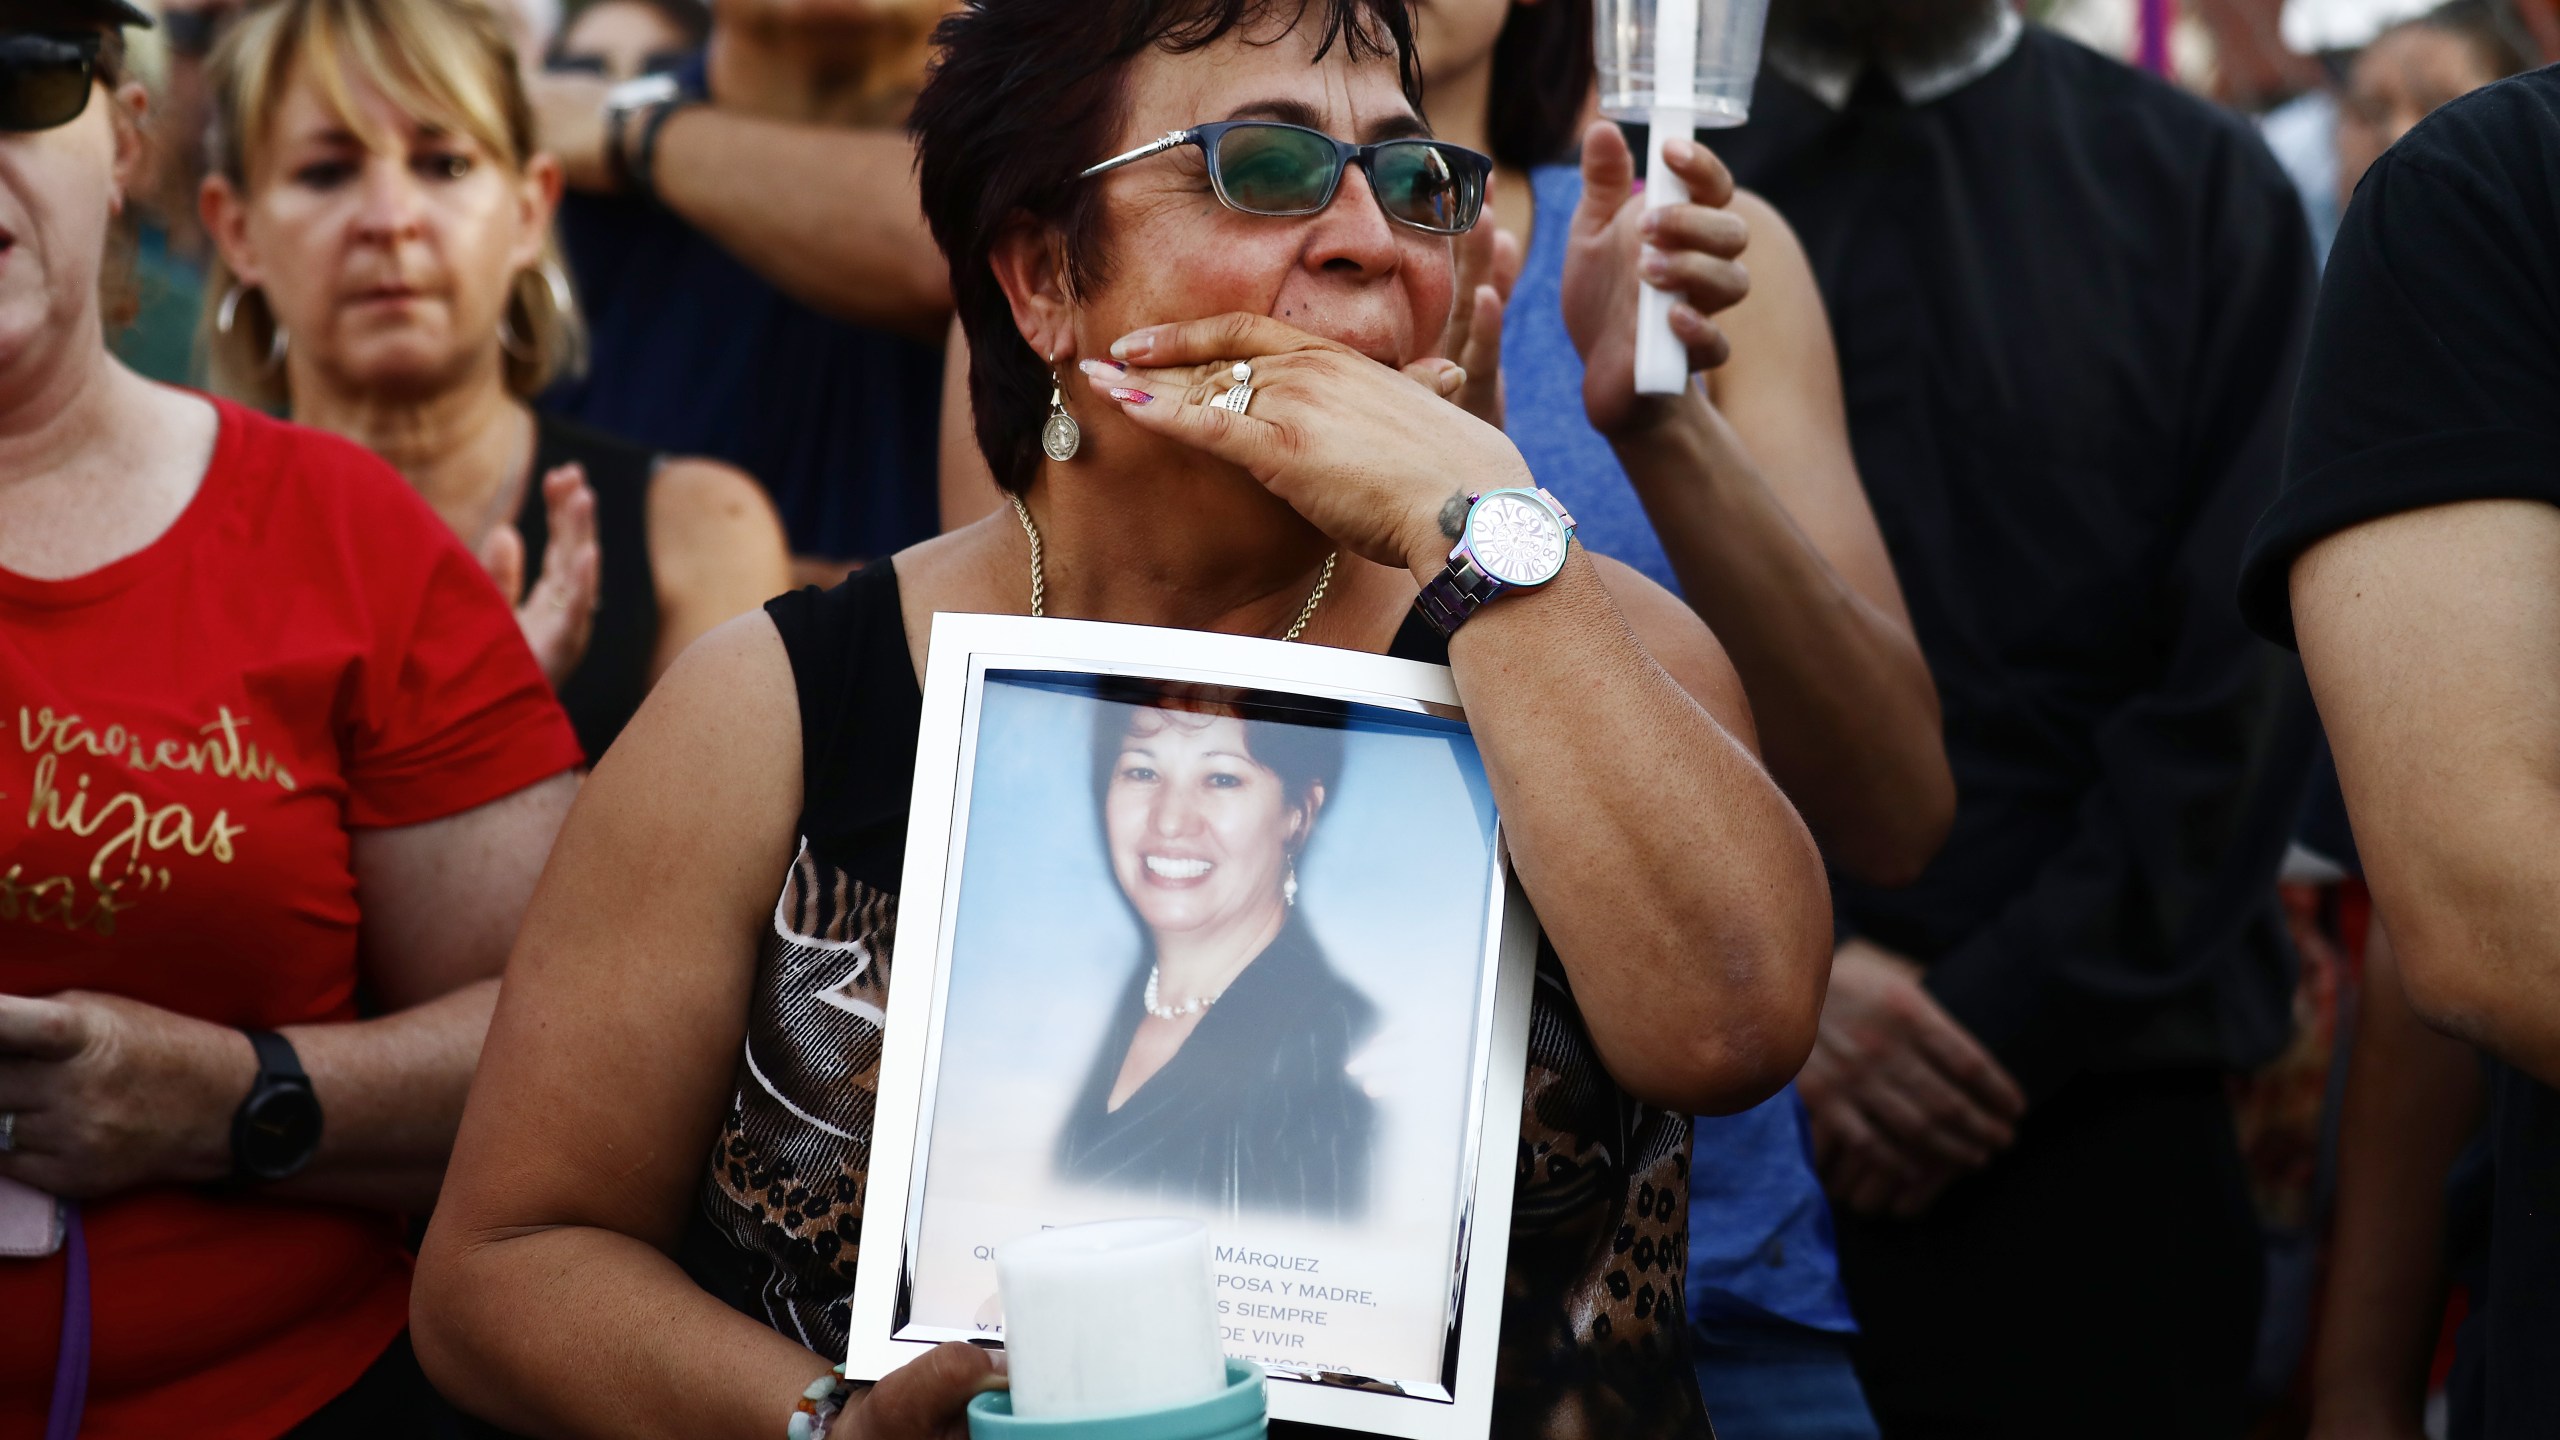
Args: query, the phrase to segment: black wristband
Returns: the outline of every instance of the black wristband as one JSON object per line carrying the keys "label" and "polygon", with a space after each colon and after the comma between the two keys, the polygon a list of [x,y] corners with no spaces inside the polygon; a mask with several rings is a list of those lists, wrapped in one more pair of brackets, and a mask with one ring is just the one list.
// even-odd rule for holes
{"label": "black wristband", "polygon": [[628,166],[628,177],[633,191],[651,200],[658,199],[655,178],[656,155],[660,136],[667,122],[679,111],[690,107],[698,102],[685,98],[677,98],[651,106],[641,125],[637,146]]}

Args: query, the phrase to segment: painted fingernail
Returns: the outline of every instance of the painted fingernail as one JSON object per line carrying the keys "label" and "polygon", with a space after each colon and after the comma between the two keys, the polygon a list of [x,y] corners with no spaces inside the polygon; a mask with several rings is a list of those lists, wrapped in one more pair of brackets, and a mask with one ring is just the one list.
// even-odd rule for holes
{"label": "painted fingernail", "polygon": [[1648,247],[1643,250],[1640,259],[1640,272],[1647,280],[1660,281],[1668,277],[1669,269],[1668,258],[1659,251]]}
{"label": "painted fingernail", "polygon": [[1141,330],[1120,338],[1110,346],[1110,355],[1122,360],[1143,357],[1152,346],[1153,334],[1151,330]]}
{"label": "painted fingernail", "polygon": [[1110,387],[1107,392],[1111,398],[1126,404],[1135,405],[1143,405],[1149,403],[1153,397],[1148,392],[1124,387]]}
{"label": "painted fingernail", "polygon": [[1126,374],[1126,366],[1113,361],[1086,357],[1078,362],[1078,368],[1086,375],[1103,379],[1114,379]]}

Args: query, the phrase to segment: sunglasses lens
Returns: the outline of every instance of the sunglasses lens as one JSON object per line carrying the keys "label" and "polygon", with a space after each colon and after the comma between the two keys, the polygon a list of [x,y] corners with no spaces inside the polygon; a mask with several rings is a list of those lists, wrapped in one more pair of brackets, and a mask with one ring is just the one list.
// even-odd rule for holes
{"label": "sunglasses lens", "polygon": [[1228,202],[1243,211],[1268,215],[1302,214],[1322,206],[1336,178],[1337,153],[1328,139],[1307,131],[1279,125],[1244,125],[1227,131],[1219,140],[1216,157],[1218,182]]}
{"label": "sunglasses lens", "polygon": [[1474,156],[1433,141],[1389,143],[1377,150],[1370,172],[1380,205],[1392,218],[1429,230],[1454,233],[1471,229],[1480,213],[1484,194],[1484,174]]}
{"label": "sunglasses lens", "polygon": [[[86,107],[93,79],[88,61],[65,47],[46,46],[53,54],[0,53],[0,130],[19,132],[39,131],[63,125],[78,117]],[[30,46],[11,46],[22,52]]]}

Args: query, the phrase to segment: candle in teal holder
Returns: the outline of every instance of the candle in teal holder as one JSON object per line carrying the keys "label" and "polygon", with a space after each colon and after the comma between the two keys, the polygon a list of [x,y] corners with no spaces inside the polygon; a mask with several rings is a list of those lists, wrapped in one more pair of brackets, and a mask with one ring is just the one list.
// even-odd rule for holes
{"label": "candle in teal holder", "polygon": [[1267,1430],[1264,1377],[1258,1366],[1227,1360],[1221,1352],[1206,1227],[1193,1220],[1137,1218],[1043,1231],[999,1245],[995,1253],[1011,1387],[977,1397],[968,1411],[973,1440],[1258,1440]]}

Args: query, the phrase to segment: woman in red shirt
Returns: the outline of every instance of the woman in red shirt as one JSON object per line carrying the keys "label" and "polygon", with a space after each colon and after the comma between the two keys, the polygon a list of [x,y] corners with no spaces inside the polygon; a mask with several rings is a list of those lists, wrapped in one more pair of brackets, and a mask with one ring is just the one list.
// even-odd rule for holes
{"label": "woman in red shirt", "polygon": [[[32,0],[0,20],[0,1182],[0,1230],[53,1253],[0,1261],[0,1435],[272,1437],[310,1422],[398,1434],[352,1412],[414,1370],[402,1343],[410,1273],[400,1216],[432,1202],[520,913],[573,788],[580,749],[503,602],[471,556],[389,467],[353,445],[141,380],[106,352],[100,276],[140,153],[142,91],[121,83],[121,29],[148,21],[121,0]],[[72,1203],[51,1247],[52,1196]]]}

